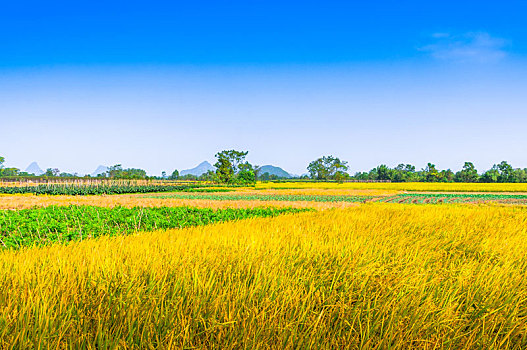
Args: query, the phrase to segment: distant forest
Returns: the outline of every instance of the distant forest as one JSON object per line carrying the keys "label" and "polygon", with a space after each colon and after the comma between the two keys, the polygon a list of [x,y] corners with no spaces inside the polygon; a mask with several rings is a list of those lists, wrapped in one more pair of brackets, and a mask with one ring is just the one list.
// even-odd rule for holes
{"label": "distant forest", "polygon": [[[458,171],[437,169],[435,164],[430,163],[423,169],[417,170],[415,166],[410,164],[400,164],[393,168],[382,164],[366,172],[358,172],[353,175],[348,173],[349,167],[347,162],[333,156],[325,156],[312,161],[307,167],[308,174],[297,177],[281,177],[274,174],[261,173],[259,166],[251,164],[245,160],[248,151],[227,150],[216,154],[217,161],[214,165],[215,171],[209,171],[199,176],[191,175],[180,176],[178,170],[174,170],[169,175],[164,171],[161,176],[147,176],[146,170],[131,168],[125,169],[119,164],[109,167],[106,172],[100,174],[95,178],[126,179],[189,180],[210,181],[221,183],[248,184],[258,181],[273,181],[286,179],[291,180],[334,181],[340,182],[347,181],[379,181],[402,182],[462,182],[466,183],[475,182],[498,183],[527,183],[527,169],[515,168],[506,161],[496,164],[490,169],[480,173],[471,162],[465,162],[462,168]],[[16,179],[36,177],[49,179],[56,178],[81,178],[76,174],[65,173],[55,168],[49,168],[41,175],[30,174],[17,168],[9,168],[4,166],[5,158],[0,156],[0,177]],[[83,178],[91,178],[90,174],[82,177]]]}

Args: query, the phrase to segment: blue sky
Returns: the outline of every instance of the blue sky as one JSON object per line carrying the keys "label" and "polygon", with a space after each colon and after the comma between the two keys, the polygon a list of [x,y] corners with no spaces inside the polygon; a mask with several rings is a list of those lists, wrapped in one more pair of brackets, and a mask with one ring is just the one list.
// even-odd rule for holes
{"label": "blue sky", "polygon": [[147,169],[151,174],[192,167],[203,160],[213,161],[215,151],[230,148],[247,149],[252,163],[278,165],[291,172],[303,173],[310,160],[328,153],[349,161],[352,171],[369,170],[381,162],[393,166],[403,161],[423,168],[429,160],[442,168],[460,169],[464,161],[472,160],[481,171],[504,159],[519,167],[527,167],[527,60],[527,26],[523,25],[527,6],[525,2],[444,1],[304,2],[247,1],[203,2],[43,2],[21,1],[3,5],[0,15],[0,154],[6,156],[8,165],[24,168],[34,159],[42,166],[84,173],[93,171],[100,164],[116,164]]}

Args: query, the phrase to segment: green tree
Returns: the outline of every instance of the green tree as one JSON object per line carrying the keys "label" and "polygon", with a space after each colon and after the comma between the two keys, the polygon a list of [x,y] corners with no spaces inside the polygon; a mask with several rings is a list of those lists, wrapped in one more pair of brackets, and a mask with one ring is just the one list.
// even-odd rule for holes
{"label": "green tree", "polygon": [[357,180],[367,180],[369,179],[369,175],[368,172],[356,172],[353,177]]}
{"label": "green tree", "polygon": [[380,164],[376,169],[376,176],[377,176],[376,180],[392,180],[393,175],[393,171],[387,166],[383,164]]}
{"label": "green tree", "polygon": [[451,169],[446,169],[448,170],[441,170],[443,171],[439,172],[438,181],[443,182],[452,182],[454,179],[455,175]]}
{"label": "green tree", "polygon": [[498,182],[514,182],[513,174],[514,170],[512,166],[505,161],[503,161],[497,165],[497,168],[499,172]]}
{"label": "green tree", "polygon": [[401,182],[416,181],[416,179],[415,166],[414,166],[410,164],[398,164],[392,171],[392,179],[390,180],[397,182]]}
{"label": "green tree", "polygon": [[199,178],[195,175],[191,174],[187,174],[179,177],[180,180],[197,181],[198,179]]}
{"label": "green tree", "polygon": [[256,178],[253,170],[250,170],[246,169],[241,171],[236,175],[236,181],[237,183],[249,185],[250,184],[254,184],[256,180]]}
{"label": "green tree", "polygon": [[110,166],[107,171],[107,176],[111,178],[114,178],[118,179],[123,177],[123,169],[121,164],[115,164],[117,165]]}
{"label": "green tree", "polygon": [[438,171],[436,168],[435,164],[429,163],[428,163],[426,169],[425,167],[424,171],[426,182],[436,182],[438,181],[440,176]]}
{"label": "green tree", "polygon": [[321,157],[309,163],[307,169],[312,179],[321,180],[327,180],[329,176],[328,171],[324,165],[324,161]]}
{"label": "green tree", "polygon": [[78,175],[76,173],[74,174],[62,172],[62,173],[59,174],[59,177],[74,177]]}
{"label": "green tree", "polygon": [[210,170],[207,171],[207,172],[199,176],[197,180],[206,181],[218,182],[216,173],[214,171]]}
{"label": "green tree", "polygon": [[499,176],[500,178],[500,173],[496,165],[494,165],[491,169],[487,171],[482,175],[481,180],[484,182],[493,183],[498,182]]}
{"label": "green tree", "polygon": [[134,168],[129,168],[123,170],[122,178],[127,179],[143,179],[147,178],[146,170]]}
{"label": "green tree", "polygon": [[106,177],[107,176],[114,179],[144,179],[147,177],[146,170],[133,168],[123,169],[121,164],[116,164],[118,165],[111,166],[106,173]]}
{"label": "green tree", "polygon": [[169,177],[170,180],[177,180],[179,177],[179,172],[176,168]]}
{"label": "green tree", "polygon": [[260,176],[261,168],[261,166],[259,165],[255,165],[254,164],[253,169],[255,176],[255,180],[258,181]]}
{"label": "green tree", "polygon": [[523,169],[519,168],[513,170],[513,178],[515,182],[520,182],[524,183],[527,182],[527,169]]}
{"label": "green tree", "polygon": [[7,168],[3,167],[5,168],[0,169],[0,175],[3,176],[16,176],[20,175],[20,170],[17,168],[11,167],[13,168]]}
{"label": "green tree", "polygon": [[48,168],[44,174],[46,176],[54,177],[59,176],[60,172],[60,170],[56,168]]}
{"label": "green tree", "polygon": [[479,176],[477,171],[473,163],[471,162],[465,162],[463,167],[461,171],[457,172],[455,176],[455,180],[459,182],[476,182],[479,180]]}
{"label": "green tree", "polygon": [[321,180],[335,180],[340,181],[350,176],[347,174],[348,166],[346,161],[342,161],[337,157],[331,156],[324,156],[313,161],[308,165],[307,169],[312,179]]}
{"label": "green tree", "polygon": [[[249,163],[245,161],[248,151],[225,150],[216,154],[217,161],[214,165],[216,168],[216,173],[219,181],[225,183],[234,183],[238,180],[236,176],[240,171],[245,172],[252,172],[254,178],[254,173]],[[246,179],[246,174],[243,174],[241,178]]]}

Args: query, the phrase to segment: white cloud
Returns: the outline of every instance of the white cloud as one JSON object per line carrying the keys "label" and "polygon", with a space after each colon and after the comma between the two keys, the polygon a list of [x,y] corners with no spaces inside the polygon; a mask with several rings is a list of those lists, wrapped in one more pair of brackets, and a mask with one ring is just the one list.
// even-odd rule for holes
{"label": "white cloud", "polygon": [[453,35],[449,33],[434,33],[432,36],[434,42],[420,48],[421,51],[427,52],[433,57],[440,60],[462,62],[472,62],[485,63],[496,62],[506,57],[508,52],[504,49],[507,45],[507,41],[500,38],[495,38],[484,32],[471,32],[460,35]]}

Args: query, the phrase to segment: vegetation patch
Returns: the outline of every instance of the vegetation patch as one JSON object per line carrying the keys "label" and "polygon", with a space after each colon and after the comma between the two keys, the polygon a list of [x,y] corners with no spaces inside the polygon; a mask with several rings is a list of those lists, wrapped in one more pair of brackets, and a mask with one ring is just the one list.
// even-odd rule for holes
{"label": "vegetation patch", "polygon": [[2,248],[19,248],[24,246],[41,245],[56,242],[63,243],[106,235],[117,235],[128,234],[139,231],[147,231],[205,225],[218,222],[258,217],[270,217],[286,213],[297,213],[308,209],[278,208],[225,209],[216,210],[207,208],[177,207],[167,207],[147,208],[141,207],[129,208],[119,207],[109,208],[90,206],[52,206],[44,208],[25,209],[17,211],[11,210],[0,211],[0,236]]}
{"label": "vegetation patch", "polygon": [[109,185],[71,184],[43,184],[45,185],[23,186],[12,186],[0,187],[0,194],[26,194],[49,195],[100,195],[125,194],[142,193],[165,192],[226,192],[230,190],[226,189],[205,188],[201,185],[136,185],[132,184],[128,185]]}
{"label": "vegetation patch", "polygon": [[475,203],[490,202],[520,204],[527,204],[527,195],[482,194],[418,194],[414,193],[408,194],[399,194],[391,196],[368,196],[346,195],[316,195],[266,194],[231,194],[225,195],[203,194],[189,194],[180,193],[176,194],[157,196],[154,198],[193,199],[203,199],[208,200],[231,201],[241,200],[248,201],[286,201],[291,202],[300,201],[323,202],[352,202],[356,203],[377,202],[396,203],[419,204],[463,203]]}
{"label": "vegetation patch", "polygon": [[[253,194],[247,195],[243,194],[221,195],[212,195],[204,194],[206,195],[194,194],[171,194],[170,195],[156,196],[155,198],[191,199],[219,200],[222,201],[234,201],[238,200],[251,201],[287,201],[291,202],[298,201],[329,202],[357,202],[357,203],[376,200],[380,197],[374,196],[361,196],[339,195],[277,195]],[[149,196],[146,198],[153,198]]]}
{"label": "vegetation patch", "polygon": [[428,204],[455,203],[472,203],[491,202],[504,203],[523,204],[527,204],[527,195],[515,195],[493,194],[457,194],[400,194],[379,199],[380,202],[401,203]]}

